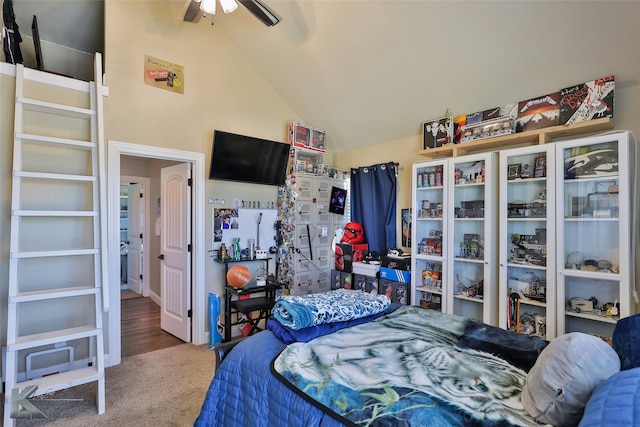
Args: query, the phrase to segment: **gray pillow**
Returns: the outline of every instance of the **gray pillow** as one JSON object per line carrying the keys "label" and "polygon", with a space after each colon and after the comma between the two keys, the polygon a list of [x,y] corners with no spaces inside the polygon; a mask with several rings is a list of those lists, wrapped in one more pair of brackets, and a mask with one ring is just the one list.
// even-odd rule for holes
{"label": "gray pillow", "polygon": [[533,367],[529,372],[522,396],[522,403],[527,412],[538,421],[556,426],[576,426],[581,418],[586,404],[592,393],[599,384],[620,370],[620,361],[617,354],[609,345],[599,338],[585,333],[573,332],[556,338],[542,351]]}

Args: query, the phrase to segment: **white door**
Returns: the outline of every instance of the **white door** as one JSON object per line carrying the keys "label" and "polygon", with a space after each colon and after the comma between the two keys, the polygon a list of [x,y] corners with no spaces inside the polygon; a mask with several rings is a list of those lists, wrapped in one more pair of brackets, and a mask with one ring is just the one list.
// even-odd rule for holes
{"label": "white door", "polygon": [[127,285],[129,289],[139,294],[142,294],[142,283],[143,273],[142,268],[143,262],[143,249],[144,217],[144,202],[143,204],[144,189],[143,184],[137,183],[133,183],[128,186],[128,226],[127,239],[128,243],[127,264]]}
{"label": "white door", "polygon": [[191,306],[191,263],[189,247],[191,240],[191,188],[188,184],[191,173],[190,163],[184,163],[161,169],[161,235],[160,239],[161,247],[161,328],[186,342],[191,342],[190,335],[191,327],[189,313]]}

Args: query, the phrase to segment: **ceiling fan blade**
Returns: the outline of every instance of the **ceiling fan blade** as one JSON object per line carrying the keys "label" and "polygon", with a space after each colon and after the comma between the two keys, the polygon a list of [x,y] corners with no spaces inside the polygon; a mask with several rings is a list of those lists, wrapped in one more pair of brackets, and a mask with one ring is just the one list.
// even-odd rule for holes
{"label": "ceiling fan blade", "polygon": [[236,0],[245,7],[257,18],[267,26],[274,26],[281,20],[277,15],[258,0]]}

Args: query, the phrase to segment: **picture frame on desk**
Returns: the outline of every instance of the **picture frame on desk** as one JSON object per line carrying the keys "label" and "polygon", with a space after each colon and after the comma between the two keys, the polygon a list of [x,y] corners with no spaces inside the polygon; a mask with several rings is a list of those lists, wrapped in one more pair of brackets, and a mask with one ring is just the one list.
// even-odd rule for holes
{"label": "picture frame on desk", "polygon": [[521,168],[521,164],[510,164],[509,166],[508,164],[507,178],[508,180],[512,180],[516,179],[520,177]]}
{"label": "picture frame on desk", "polygon": [[545,177],[546,175],[546,154],[542,154],[535,158],[534,175],[534,177],[537,178]]}

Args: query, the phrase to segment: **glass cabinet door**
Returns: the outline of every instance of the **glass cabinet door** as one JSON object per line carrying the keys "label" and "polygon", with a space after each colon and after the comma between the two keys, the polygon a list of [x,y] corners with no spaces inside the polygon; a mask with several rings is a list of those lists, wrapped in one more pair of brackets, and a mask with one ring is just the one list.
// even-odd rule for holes
{"label": "glass cabinet door", "polygon": [[495,263],[495,224],[492,206],[495,201],[493,189],[495,178],[493,172],[494,152],[479,155],[458,157],[451,160],[450,171],[452,184],[450,189],[448,205],[449,229],[447,238],[449,259],[447,276],[451,279],[447,296],[451,296],[447,312],[495,325],[497,320],[493,288],[493,267]]}
{"label": "glass cabinet door", "polygon": [[446,221],[444,211],[447,204],[446,183],[446,177],[448,173],[448,165],[447,161],[415,163],[412,168],[412,193],[411,226],[412,272],[412,301],[417,305],[442,312],[444,308],[443,296],[444,268],[445,242],[443,238],[446,231]]}
{"label": "glass cabinet door", "polygon": [[615,324],[620,317],[628,316],[632,312],[633,300],[630,293],[632,280],[631,255],[632,233],[632,209],[630,202],[632,183],[630,177],[635,165],[630,156],[628,132],[580,139],[557,144],[557,159],[558,253],[558,304],[558,334],[577,331],[595,334],[609,341]]}
{"label": "glass cabinet door", "polygon": [[554,339],[556,330],[555,313],[555,199],[554,163],[555,153],[553,145],[546,145],[500,151],[500,224],[499,301],[498,306],[500,327],[528,335],[536,335],[546,339]]}

